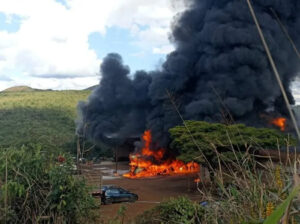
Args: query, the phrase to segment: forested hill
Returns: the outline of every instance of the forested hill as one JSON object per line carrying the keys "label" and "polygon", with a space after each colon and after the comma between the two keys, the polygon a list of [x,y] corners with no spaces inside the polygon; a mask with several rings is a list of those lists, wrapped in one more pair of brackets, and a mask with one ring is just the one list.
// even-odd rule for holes
{"label": "forested hill", "polygon": [[77,114],[76,108],[79,100],[85,100],[91,92],[89,91],[5,91],[0,93],[0,148],[15,146],[19,146],[31,144],[41,144],[44,149],[53,149],[74,150],[75,126],[74,120],[75,121]]}

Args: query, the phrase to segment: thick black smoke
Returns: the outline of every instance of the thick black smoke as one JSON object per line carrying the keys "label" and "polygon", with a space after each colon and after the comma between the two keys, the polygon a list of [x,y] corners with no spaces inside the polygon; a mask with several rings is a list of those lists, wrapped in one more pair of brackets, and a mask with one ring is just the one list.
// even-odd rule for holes
{"label": "thick black smoke", "polygon": [[[151,129],[156,141],[163,145],[168,143],[168,129],[182,122],[171,106],[169,98],[166,93],[167,89],[173,96],[184,118],[217,122],[224,120],[224,111],[229,110],[236,121],[257,126],[262,126],[266,123],[261,116],[271,111],[276,114],[287,115],[280,90],[273,74],[254,23],[249,11],[246,0],[190,0],[189,9],[174,19],[171,39],[177,50],[169,54],[161,70],[148,73],[142,71],[135,74],[133,78],[128,77],[130,72],[128,67],[124,65],[120,56],[116,54],[109,54],[104,60],[101,66],[102,79],[99,86],[92,94],[87,102],[78,104],[81,119],[78,123],[78,133],[84,133],[94,141],[100,141],[114,137],[121,139],[138,136],[146,129]],[[298,47],[300,44],[300,0],[253,0],[253,4],[259,20],[291,102],[295,102],[290,90],[290,85],[299,70],[299,60],[294,53],[290,43],[284,35],[270,9],[274,9],[288,30]]]}

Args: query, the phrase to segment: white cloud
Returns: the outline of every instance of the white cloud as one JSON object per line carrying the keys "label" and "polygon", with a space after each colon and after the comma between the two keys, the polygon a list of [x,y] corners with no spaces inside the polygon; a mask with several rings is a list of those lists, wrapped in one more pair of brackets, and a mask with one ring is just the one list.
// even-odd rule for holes
{"label": "white cloud", "polygon": [[174,49],[175,48],[171,45],[165,45],[160,47],[156,47],[153,49],[153,53],[156,54],[167,54],[173,51]]}
{"label": "white cloud", "polygon": [[300,78],[298,77],[299,78],[295,78],[297,79],[293,82],[291,87],[293,95],[295,99],[297,105],[300,105]]}
{"label": "white cloud", "polygon": [[125,28],[130,29],[132,34],[137,37],[135,44],[139,46],[142,50],[148,50],[157,54],[166,54],[173,50],[173,46],[170,44],[169,39],[171,21],[174,15],[184,9],[182,0],[151,0],[153,1],[145,0],[122,0],[123,4],[115,11],[109,19],[109,25],[116,25]]}
{"label": "white cloud", "polygon": [[[28,77],[22,81],[30,80],[32,88],[38,82],[42,82],[49,85],[44,88],[77,88],[84,85],[82,82],[86,82],[86,87],[91,83],[87,80],[97,81],[97,77],[86,77],[80,81],[73,80],[67,84],[63,84],[64,81],[68,82],[69,80],[56,80],[50,83],[49,79],[45,80],[30,77],[33,75],[53,74],[64,75],[74,74],[79,76],[84,75],[89,76],[94,75],[98,72],[101,59],[97,58],[96,52],[89,48],[88,39],[89,33],[98,32],[105,34],[106,28],[113,26],[129,29],[136,40],[135,43],[157,54],[163,54],[168,53],[172,49],[168,41],[168,34],[170,31],[170,23],[173,16],[181,7],[174,7],[174,1],[170,0],[115,0],[111,1],[103,0],[66,0],[67,7],[53,0],[0,0],[0,12],[4,13],[9,21],[13,14],[21,18],[21,22],[20,29],[15,33],[9,33],[5,31],[0,31],[0,75],[5,75],[12,74],[16,80],[18,75]],[[2,83],[0,87],[7,85]]]}
{"label": "white cloud", "polygon": [[29,79],[23,79],[13,80],[1,81],[0,79],[0,90],[3,90],[9,87],[14,86],[19,86],[24,85],[39,89],[49,89],[62,90],[69,89],[80,90],[95,85],[99,83],[99,76],[94,76],[96,77],[90,77],[66,78],[62,79],[52,78],[40,78],[32,77]]}

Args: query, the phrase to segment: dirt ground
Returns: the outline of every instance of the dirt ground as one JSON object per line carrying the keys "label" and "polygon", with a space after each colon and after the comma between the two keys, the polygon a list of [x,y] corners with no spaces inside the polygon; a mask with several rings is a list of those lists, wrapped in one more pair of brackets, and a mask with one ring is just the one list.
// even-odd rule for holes
{"label": "dirt ground", "polygon": [[[122,205],[126,206],[126,210],[125,223],[129,223],[129,220],[133,220],[136,216],[152,208],[157,205],[161,202],[170,198],[184,195],[196,201],[200,201],[201,199],[200,195],[196,188],[196,184],[194,183],[194,179],[197,178],[197,175],[173,176],[161,176],[143,179],[129,179],[121,177],[117,178],[113,178],[111,174],[115,167],[114,163],[100,165],[103,173],[104,171],[103,185],[109,185],[111,184],[119,186],[132,192],[138,194],[139,200],[134,203],[120,203],[109,205],[101,205],[100,211],[101,213],[101,219],[106,222],[113,219],[116,216],[119,209]],[[128,167],[127,163],[123,163],[118,166],[119,173],[123,173],[127,171]]]}

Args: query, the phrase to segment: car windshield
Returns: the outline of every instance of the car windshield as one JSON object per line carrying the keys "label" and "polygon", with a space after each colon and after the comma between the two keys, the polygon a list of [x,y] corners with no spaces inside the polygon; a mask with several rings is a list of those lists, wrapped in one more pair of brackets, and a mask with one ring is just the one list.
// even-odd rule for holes
{"label": "car windshield", "polygon": [[105,185],[101,187],[101,190],[106,190],[112,188],[116,188],[114,186],[110,185]]}
{"label": "car windshield", "polygon": [[118,189],[110,189],[106,191],[108,192],[106,193],[115,194],[119,194],[120,193]]}
{"label": "car windshield", "polygon": [[106,192],[110,194],[125,194],[130,192],[126,190],[125,189],[113,186],[102,186],[101,190]]}

